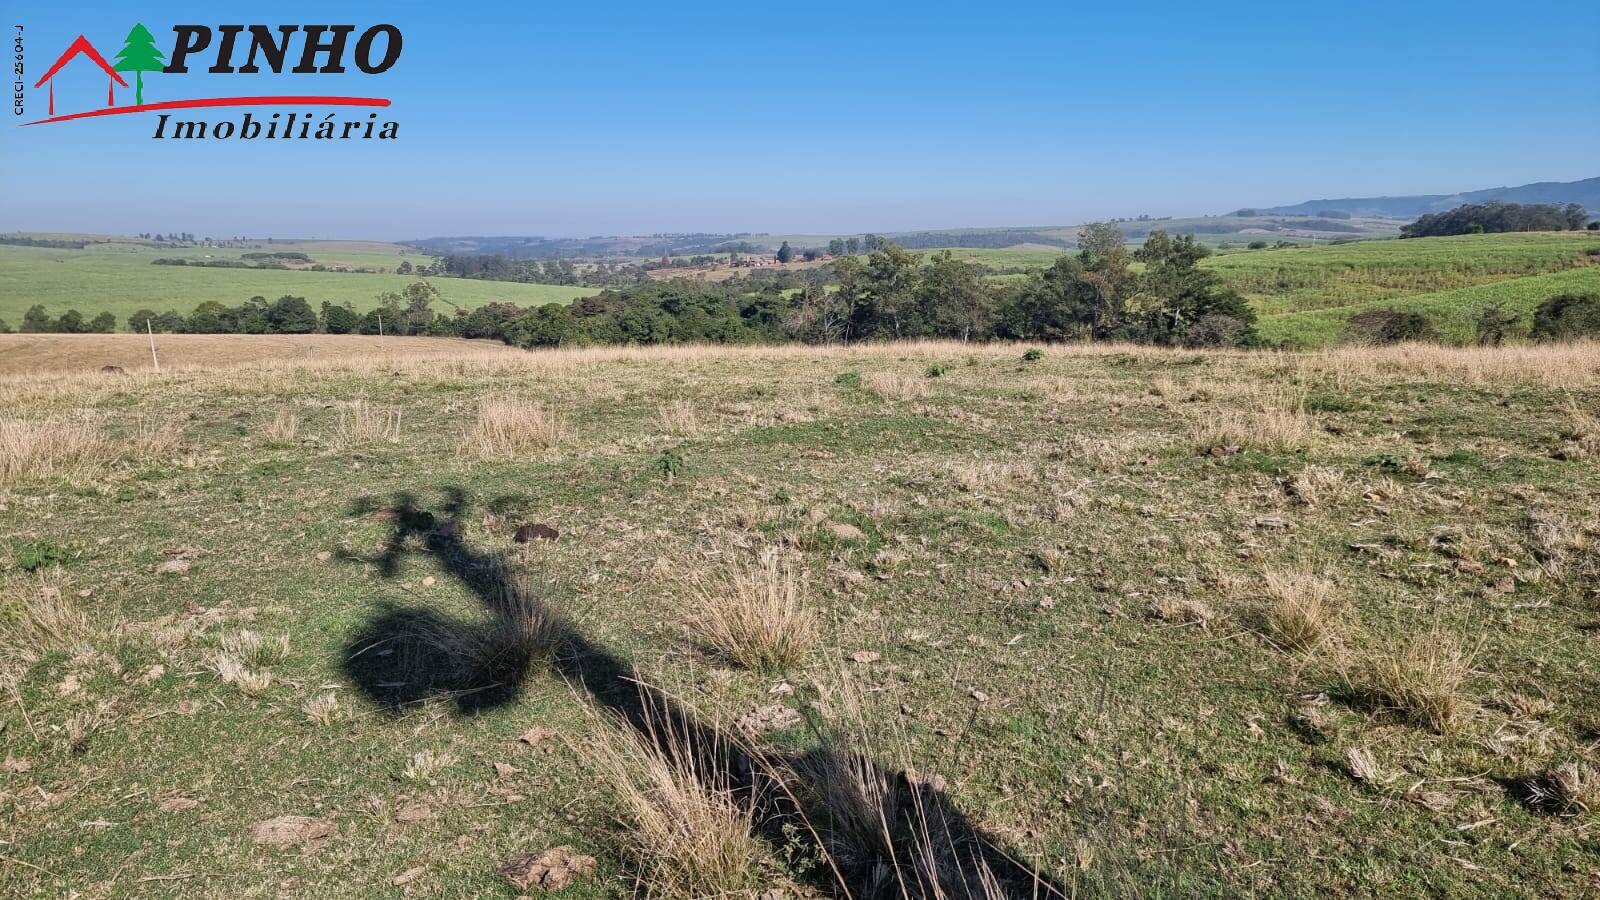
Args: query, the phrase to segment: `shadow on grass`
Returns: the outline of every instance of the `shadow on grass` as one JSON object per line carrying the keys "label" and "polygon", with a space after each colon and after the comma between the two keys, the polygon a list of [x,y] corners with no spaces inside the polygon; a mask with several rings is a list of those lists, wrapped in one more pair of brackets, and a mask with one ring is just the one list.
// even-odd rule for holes
{"label": "shadow on grass", "polygon": [[[422,508],[413,495],[401,494],[385,505],[369,499],[356,503],[354,514],[381,514],[392,528],[384,550],[369,561],[388,579],[398,575],[402,558],[410,553],[431,556],[484,604],[486,620],[466,621],[419,606],[384,605],[345,645],[344,672],[375,705],[396,715],[425,700],[448,698],[465,715],[512,703],[536,663],[543,665],[673,757],[692,752],[699,771],[716,772],[750,810],[759,836],[779,851],[826,850],[828,863],[814,867],[808,879],[819,890],[850,897],[1065,897],[1063,888],[972,822],[939,787],[856,753],[823,746],[797,753],[760,746],[712,726],[639,678],[630,664],[565,622],[513,576],[503,555],[476,551],[463,542],[461,524],[470,504],[460,488],[446,488],[437,512]],[[865,773],[883,788],[880,796],[862,798],[850,775]]]}

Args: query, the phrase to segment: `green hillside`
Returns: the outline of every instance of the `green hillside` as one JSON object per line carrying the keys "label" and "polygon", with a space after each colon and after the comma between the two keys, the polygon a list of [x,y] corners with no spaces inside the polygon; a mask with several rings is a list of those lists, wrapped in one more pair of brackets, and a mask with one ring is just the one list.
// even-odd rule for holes
{"label": "green hillside", "polygon": [[1588,251],[1600,249],[1600,235],[1588,232],[1539,232],[1363,242],[1329,246],[1219,254],[1204,262],[1254,303],[1261,316],[1260,330],[1268,338],[1311,348],[1340,341],[1350,314],[1387,307],[1427,314],[1446,339],[1471,340],[1475,317],[1487,304],[1498,303],[1530,320],[1532,309],[1549,296],[1572,292],[1600,292],[1600,258]]}
{"label": "green hillside", "polygon": [[[273,298],[285,295],[305,296],[315,307],[326,301],[352,304],[358,311],[375,307],[380,293],[399,290],[415,277],[388,273],[292,269],[214,268],[152,264],[156,258],[235,259],[248,252],[295,252],[308,254],[316,264],[391,270],[402,261],[399,245],[359,241],[278,241],[249,248],[168,248],[146,241],[122,240],[92,244],[82,250],[0,245],[0,317],[15,329],[27,307],[41,303],[54,316],[72,307],[91,315],[107,309],[122,319],[139,308],[187,312],[208,299],[234,306],[256,295]],[[528,305],[567,301],[596,293],[594,288],[436,278],[430,279],[449,303],[470,309],[496,300]],[[426,258],[412,251],[413,264]]]}

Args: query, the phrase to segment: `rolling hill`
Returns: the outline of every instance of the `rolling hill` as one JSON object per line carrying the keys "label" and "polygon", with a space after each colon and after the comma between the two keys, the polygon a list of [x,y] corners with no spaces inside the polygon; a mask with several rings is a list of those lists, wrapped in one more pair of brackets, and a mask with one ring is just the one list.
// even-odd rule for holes
{"label": "rolling hill", "polygon": [[1566,204],[1578,203],[1593,213],[1600,214],[1600,176],[1572,182],[1542,182],[1512,187],[1500,187],[1449,194],[1323,199],[1311,200],[1291,205],[1255,209],[1257,213],[1275,215],[1316,215],[1324,211],[1340,211],[1355,216],[1370,216],[1412,219],[1423,214],[1448,210],[1464,204],[1487,202],[1493,200],[1514,203]]}

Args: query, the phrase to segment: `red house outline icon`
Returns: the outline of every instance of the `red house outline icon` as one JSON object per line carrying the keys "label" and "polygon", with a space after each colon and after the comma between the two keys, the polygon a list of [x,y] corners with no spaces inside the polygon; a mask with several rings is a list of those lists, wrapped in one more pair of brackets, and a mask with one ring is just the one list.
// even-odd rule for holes
{"label": "red house outline icon", "polygon": [[54,116],[53,78],[66,64],[80,53],[86,55],[109,76],[107,107],[115,106],[114,88],[117,84],[127,88],[127,83],[123,79],[107,62],[101,54],[80,34],[55,63],[34,85],[36,89],[48,81],[50,85],[49,102],[49,115]]}

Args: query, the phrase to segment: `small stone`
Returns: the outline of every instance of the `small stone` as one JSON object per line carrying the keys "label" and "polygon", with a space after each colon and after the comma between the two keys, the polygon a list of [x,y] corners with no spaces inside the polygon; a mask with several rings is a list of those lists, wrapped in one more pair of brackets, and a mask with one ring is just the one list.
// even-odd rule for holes
{"label": "small stone", "polygon": [[155,569],[155,573],[159,575],[178,574],[185,574],[190,570],[191,564],[189,560],[180,558],[166,561],[158,565]]}
{"label": "small stone", "polygon": [[864,650],[853,652],[851,658],[854,662],[862,664],[867,664],[875,662],[881,659],[881,655],[877,651]]}
{"label": "small stone", "polygon": [[404,824],[415,824],[426,821],[432,818],[434,814],[432,808],[422,803],[409,803],[399,808],[395,814],[395,821]]}
{"label": "small stone", "polygon": [[559,537],[559,531],[554,527],[540,523],[530,523],[519,526],[514,533],[514,540],[518,543],[528,543],[534,541],[546,541],[555,542]]}
{"label": "small stone", "polygon": [[519,741],[530,746],[537,746],[547,740],[555,736],[556,732],[552,729],[541,727],[536,727],[526,731],[519,736]]}
{"label": "small stone", "polygon": [[860,529],[855,526],[845,523],[834,523],[827,526],[827,530],[840,539],[849,540],[863,540],[866,534]]}
{"label": "small stone", "polygon": [[736,724],[741,731],[752,736],[758,736],[800,724],[802,717],[798,710],[783,704],[775,704],[758,708],[740,718]]}
{"label": "small stone", "polygon": [[325,838],[333,833],[333,823],[321,818],[289,815],[260,822],[252,826],[251,832],[254,843],[274,849],[284,849],[305,844]]}
{"label": "small stone", "polygon": [[332,552],[325,550],[317,553],[315,558],[321,562],[329,561],[332,557]]}
{"label": "small stone", "polygon": [[433,587],[437,582],[437,577],[429,575],[423,578],[421,582],[423,587]]}
{"label": "small stone", "polygon": [[547,891],[557,891],[569,886],[577,877],[594,871],[597,862],[594,857],[576,853],[570,846],[560,846],[546,851],[536,856],[530,854],[514,858],[500,869],[500,873],[520,889],[538,888]]}

